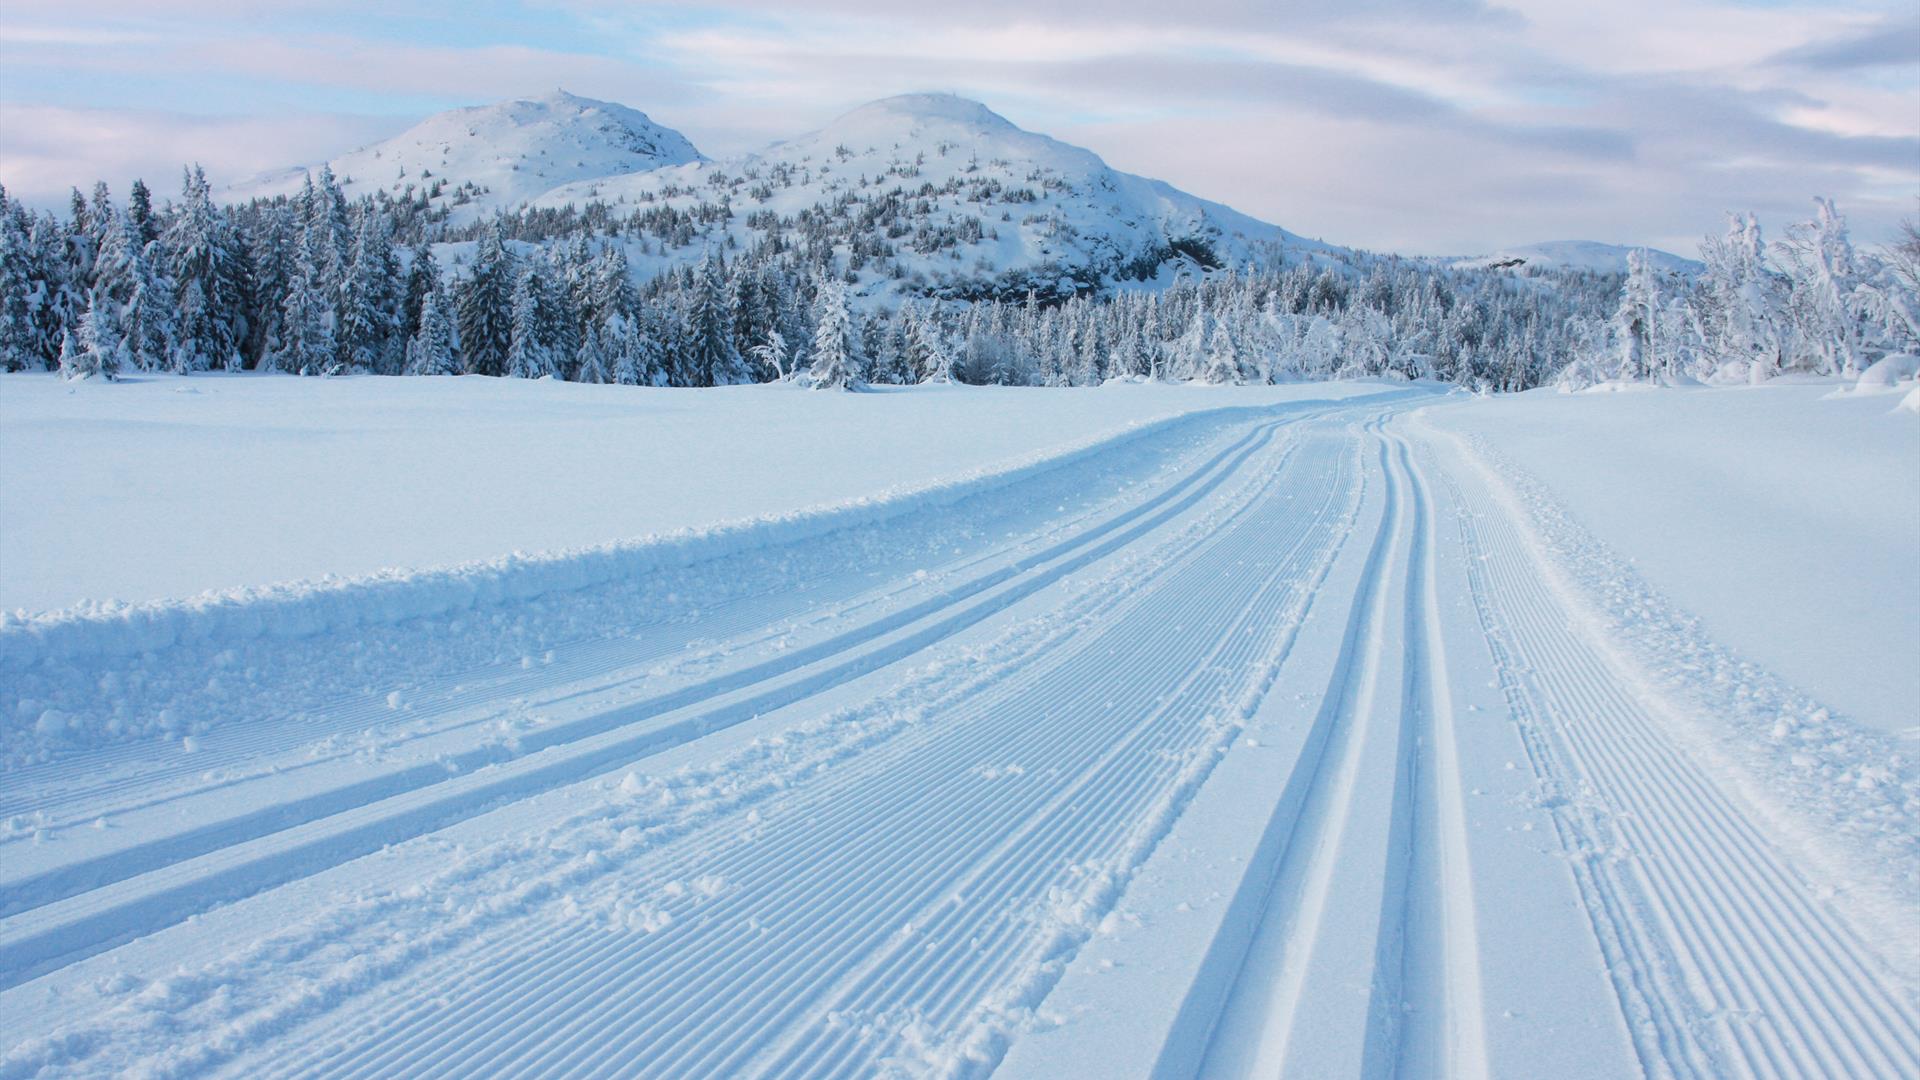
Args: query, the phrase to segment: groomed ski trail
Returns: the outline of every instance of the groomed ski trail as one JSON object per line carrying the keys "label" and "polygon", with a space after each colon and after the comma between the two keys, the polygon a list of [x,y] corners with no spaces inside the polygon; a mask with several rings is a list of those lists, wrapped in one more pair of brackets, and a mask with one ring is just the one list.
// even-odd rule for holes
{"label": "groomed ski trail", "polygon": [[577,596],[541,596],[512,609],[559,646],[410,684],[403,706],[360,695],[226,724],[186,759],[121,742],[11,771],[0,805],[30,825],[0,843],[0,1080],[47,1075],[770,1077],[1097,1075],[1103,1077],[1920,1076],[1920,1011],[1902,975],[1705,759],[1700,717],[1637,666],[1492,464],[1415,420],[1437,398],[1418,388],[1218,418],[970,498],[937,515],[884,520]]}

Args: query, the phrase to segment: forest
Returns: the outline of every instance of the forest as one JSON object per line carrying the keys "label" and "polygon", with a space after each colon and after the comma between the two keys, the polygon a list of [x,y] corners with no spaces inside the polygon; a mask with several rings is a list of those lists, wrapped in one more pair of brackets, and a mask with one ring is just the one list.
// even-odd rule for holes
{"label": "forest", "polygon": [[[160,205],[140,181],[118,203],[104,182],[74,193],[66,216],[37,212],[0,191],[0,368],[115,378],[129,372],[276,371],[300,374],[478,375],[695,388],[790,378],[825,388],[951,380],[977,384],[1081,386],[1119,378],[1247,384],[1346,377],[1431,378],[1490,392],[1609,381],[1756,382],[1788,371],[1848,377],[1888,354],[1920,351],[1920,235],[1912,224],[1886,249],[1858,249],[1831,201],[1769,243],[1753,214],[1731,214],[1725,232],[1703,239],[1698,273],[1663,271],[1636,255],[1624,275],[1523,267],[1456,268],[1434,259],[1276,246],[1245,265],[1223,266],[1199,237],[1138,254],[1135,272],[1049,279],[984,275],[971,296],[917,290],[895,253],[966,238],[965,225],[916,219],[913,201],[889,190],[841,197],[793,215],[748,213],[750,244],[712,227],[737,213],[728,198],[686,209],[614,206],[506,211],[455,226],[433,192],[348,198],[324,168],[295,195],[222,206],[198,167],[185,169],[179,196]],[[628,260],[630,251],[680,253],[663,272],[638,281]],[[1137,280],[1172,266],[1153,288]]]}

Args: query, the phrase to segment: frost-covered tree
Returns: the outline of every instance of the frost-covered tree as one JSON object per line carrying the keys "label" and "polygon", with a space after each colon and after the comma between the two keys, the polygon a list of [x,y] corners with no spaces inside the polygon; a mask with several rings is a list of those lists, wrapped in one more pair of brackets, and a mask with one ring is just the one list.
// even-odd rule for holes
{"label": "frost-covered tree", "polygon": [[529,267],[522,271],[516,284],[512,302],[512,330],[505,372],[509,377],[535,379],[554,375],[556,363],[544,334],[540,310],[541,290],[540,280],[535,268]]}
{"label": "frost-covered tree", "polygon": [[854,321],[849,311],[846,289],[839,281],[822,282],[818,296],[816,327],[812,344],[810,373],[813,386],[818,389],[852,389],[860,384],[863,370],[862,351]]}
{"label": "frost-covered tree", "polygon": [[404,341],[399,335],[403,299],[398,292],[399,267],[392,248],[389,223],[379,214],[364,215],[356,235],[341,299],[337,346],[343,367],[381,374],[396,374],[403,364]]}
{"label": "frost-covered tree", "polygon": [[590,327],[582,339],[582,343],[576,358],[574,381],[586,384],[604,384],[611,381],[603,336],[599,327]]}
{"label": "frost-covered tree", "polygon": [[1785,239],[1775,246],[1789,280],[1788,315],[1792,331],[1789,365],[1823,374],[1856,376],[1862,366],[1861,325],[1853,306],[1855,289],[1859,282],[1857,261],[1844,218],[1828,198],[1815,198],[1816,214],[1811,220],[1789,227]]}
{"label": "frost-covered tree", "polygon": [[703,258],[694,271],[687,319],[689,336],[684,343],[683,365],[690,385],[715,386],[749,382],[751,377],[733,339],[732,320],[728,307],[728,295],[721,281],[718,269],[710,258]]}
{"label": "frost-covered tree", "polygon": [[468,275],[457,290],[457,318],[460,344],[470,371],[484,375],[505,375],[514,337],[516,284],[519,276],[514,259],[505,246],[504,231],[497,225],[480,238]]}
{"label": "frost-covered tree", "polygon": [[751,353],[752,358],[765,369],[771,371],[774,381],[784,380],[788,373],[786,369],[789,353],[785,338],[776,327],[766,329],[764,340],[752,348]]}
{"label": "frost-covered tree", "polygon": [[1662,304],[1659,286],[1653,266],[1644,249],[1635,249],[1628,254],[1627,274],[1612,321],[1615,349],[1614,377],[1640,382],[1650,377],[1659,364],[1657,335]]}
{"label": "frost-covered tree", "polygon": [[184,172],[182,199],[164,238],[175,295],[176,370],[197,371],[230,366],[238,353],[238,336],[233,332],[237,309],[237,267],[203,171],[197,165]]}
{"label": "frost-covered tree", "polygon": [[453,323],[447,311],[448,303],[444,293],[437,284],[426,292],[421,301],[418,329],[407,345],[406,373],[414,375],[456,375],[461,373],[461,365],[456,354]]}
{"label": "frost-covered tree", "polygon": [[1736,364],[1750,382],[1761,382],[1780,371],[1782,360],[1782,333],[1777,321],[1785,305],[1784,281],[1766,265],[1766,248],[1757,219],[1751,214],[1729,214],[1727,231],[1721,236],[1708,236],[1699,246],[1705,269],[1696,286],[1698,324],[1708,360],[1718,369],[1730,369]]}
{"label": "frost-covered tree", "polygon": [[96,284],[91,291],[88,305],[79,322],[78,332],[73,339],[74,352],[69,357],[67,345],[63,344],[62,373],[71,379],[98,376],[110,381],[117,379],[125,364],[125,345],[118,328],[116,306],[102,285]]}

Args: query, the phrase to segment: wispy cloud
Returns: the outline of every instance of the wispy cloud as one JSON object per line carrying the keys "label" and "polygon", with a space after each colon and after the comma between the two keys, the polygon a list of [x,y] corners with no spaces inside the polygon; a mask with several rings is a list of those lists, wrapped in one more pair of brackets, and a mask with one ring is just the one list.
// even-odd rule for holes
{"label": "wispy cloud", "polygon": [[431,0],[402,9],[367,1],[267,0],[237,12],[216,0],[98,0],[81,10],[40,0],[16,0],[0,11],[0,180],[24,193],[193,157],[229,173],[321,157],[436,109],[561,87],[643,108],[717,155],[818,126],[862,100],[912,89],[945,89],[981,98],[1023,125],[1078,140],[1123,167],[1157,176],[1297,229],[1364,246],[1451,252],[1558,235],[1682,245],[1731,205],[1798,214],[1813,192],[1840,197],[1863,236],[1887,235],[1920,186],[1920,26],[1905,0],[1790,0],[1759,5],[1731,0],[1306,0],[1280,5],[1219,0],[1111,0],[1096,12],[1057,0],[986,0],[965,6],[881,0],[723,0],[710,4],[619,0]]}

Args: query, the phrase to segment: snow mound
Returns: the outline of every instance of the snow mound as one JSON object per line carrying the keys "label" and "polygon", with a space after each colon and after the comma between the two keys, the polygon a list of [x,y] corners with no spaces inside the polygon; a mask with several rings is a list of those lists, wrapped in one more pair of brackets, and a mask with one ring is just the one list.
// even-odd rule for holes
{"label": "snow mound", "polygon": [[[689,140],[633,108],[556,91],[544,96],[440,112],[396,137],[346,153],[327,162],[350,198],[384,190],[397,197],[425,191],[438,205],[457,207],[461,216],[518,205],[559,184],[704,160]],[[234,202],[297,192],[309,170],[304,165],[261,176],[226,189],[225,198]]]}
{"label": "snow mound", "polygon": [[1920,357],[1912,354],[1893,354],[1884,357],[1871,365],[1859,376],[1854,388],[1855,392],[1890,392],[1901,388],[1900,383],[1920,377]]}

